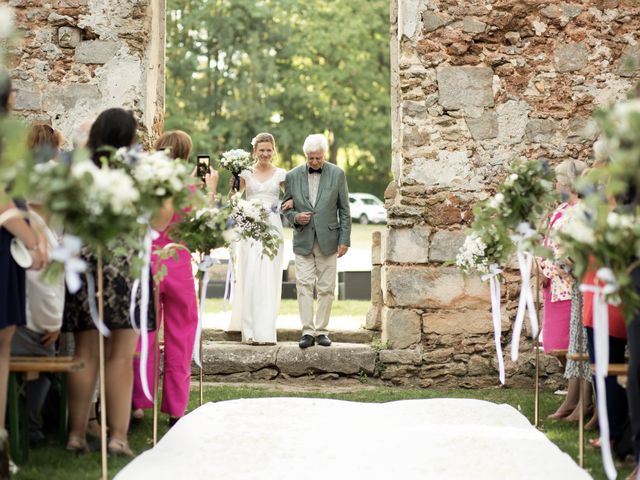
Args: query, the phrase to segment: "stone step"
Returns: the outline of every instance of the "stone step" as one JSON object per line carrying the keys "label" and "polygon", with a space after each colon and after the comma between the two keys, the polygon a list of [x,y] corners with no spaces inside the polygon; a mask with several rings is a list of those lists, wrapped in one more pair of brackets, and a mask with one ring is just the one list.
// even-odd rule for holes
{"label": "stone step", "polygon": [[[205,341],[203,345],[203,361],[204,373],[208,379],[230,381],[272,380],[277,378],[298,377],[309,375],[325,375],[332,379],[341,376],[373,375],[376,369],[377,353],[370,345],[334,342],[331,347],[314,346],[304,350],[300,349],[297,342],[282,342],[272,346],[252,346],[234,342]],[[199,369],[194,366],[192,374],[197,374]]]}
{"label": "stone step", "polygon": [[[330,330],[329,336],[333,342],[339,343],[370,344],[374,340],[376,332],[362,328],[355,330]],[[207,341],[226,342],[241,342],[241,332],[231,332],[218,328],[208,328],[204,327],[202,332],[203,340]],[[301,332],[301,328],[278,328],[277,333],[277,338],[279,342],[296,342],[300,340]]]}

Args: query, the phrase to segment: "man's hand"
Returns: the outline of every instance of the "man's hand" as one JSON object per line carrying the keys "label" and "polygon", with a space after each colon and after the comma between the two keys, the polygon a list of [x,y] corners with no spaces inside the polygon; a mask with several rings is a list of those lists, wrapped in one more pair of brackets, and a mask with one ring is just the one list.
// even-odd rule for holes
{"label": "man's hand", "polygon": [[296,214],[295,219],[294,219],[296,224],[301,225],[305,225],[309,224],[314,213],[310,212],[304,212]]}
{"label": "man's hand", "polygon": [[338,247],[337,254],[337,258],[339,258],[345,255],[347,252],[349,248],[348,246],[344,245],[339,245]]}
{"label": "man's hand", "polygon": [[49,332],[45,334],[41,337],[40,342],[44,347],[49,347],[55,343],[58,338],[60,334],[60,330],[56,330],[56,331]]}

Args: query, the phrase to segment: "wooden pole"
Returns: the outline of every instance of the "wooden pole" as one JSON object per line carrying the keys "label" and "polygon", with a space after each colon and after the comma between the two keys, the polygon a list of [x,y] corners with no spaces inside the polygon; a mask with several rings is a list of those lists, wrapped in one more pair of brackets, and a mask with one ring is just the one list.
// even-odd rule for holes
{"label": "wooden pole", "polygon": [[[101,480],[108,480],[107,447],[106,401],[105,384],[105,345],[103,335],[99,332],[98,338],[99,340],[99,379],[100,401],[100,416],[101,438]],[[103,268],[102,249],[98,247],[97,254],[97,282],[98,304],[98,311],[100,322],[104,323],[104,301],[103,278]]]}
{"label": "wooden pole", "polygon": [[536,300],[535,304],[537,321],[538,321],[538,332],[535,339],[535,373],[534,396],[534,425],[537,429],[539,425],[539,386],[540,364],[540,347],[539,338],[541,329],[540,322],[540,270],[536,260]]}
{"label": "wooden pole", "polygon": [[156,311],[156,326],[154,340],[154,350],[153,373],[153,414],[152,443],[154,447],[157,444],[158,438],[158,417],[159,413],[158,402],[159,378],[159,358],[160,328],[162,323],[160,314],[159,283],[155,285],[154,296],[154,300]]}
{"label": "wooden pole", "polygon": [[[200,332],[199,345],[198,347],[199,349],[200,364],[199,371],[199,405],[202,406],[204,402],[203,399],[203,338],[202,331]],[[198,286],[199,284],[198,293],[198,309],[202,291],[203,286],[202,277],[200,276],[200,272],[198,272]]]}
{"label": "wooden pole", "polygon": [[[579,365],[579,407],[579,465],[582,469],[584,466],[584,403],[585,401],[583,384],[586,382],[583,379],[585,362],[580,362]],[[583,336],[583,326],[581,321],[578,326],[579,329],[578,334],[578,349],[582,355]]]}

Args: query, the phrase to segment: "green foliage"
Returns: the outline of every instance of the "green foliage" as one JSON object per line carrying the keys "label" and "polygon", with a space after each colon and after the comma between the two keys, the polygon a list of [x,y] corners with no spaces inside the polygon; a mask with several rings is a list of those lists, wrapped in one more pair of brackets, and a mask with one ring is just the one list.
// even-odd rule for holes
{"label": "green foliage", "polygon": [[[556,199],[554,191],[554,175],[545,162],[531,161],[521,161],[513,164],[506,179],[498,188],[497,194],[493,197],[477,204],[473,211],[475,217],[464,243],[456,259],[456,264],[466,273],[476,270],[481,273],[488,273],[494,268],[504,266],[517,247],[540,255],[543,249],[536,246],[540,243],[541,220],[550,210]],[[537,230],[531,226],[538,226]]]}
{"label": "green foliage", "polygon": [[[380,196],[389,180],[391,160],[388,28],[389,6],[387,0],[337,0],[330,2],[309,0],[169,0],[167,51],[167,129],[182,128],[193,136],[195,153],[207,153],[216,158],[228,148],[250,148],[250,141],[257,132],[270,131],[276,138],[282,166],[288,168],[301,162],[303,139],[310,133],[325,132],[330,140],[330,160],[335,163],[338,159],[346,170],[352,191],[364,190]],[[229,174],[225,171],[220,185],[226,190]]]}
{"label": "green foliage", "polygon": [[204,255],[208,255],[213,250],[228,245],[228,238],[225,234],[227,228],[227,220],[231,211],[227,208],[223,209],[211,208],[201,208],[184,212],[181,221],[174,224],[170,227],[170,234],[176,241],[181,243],[192,252],[199,252]]}

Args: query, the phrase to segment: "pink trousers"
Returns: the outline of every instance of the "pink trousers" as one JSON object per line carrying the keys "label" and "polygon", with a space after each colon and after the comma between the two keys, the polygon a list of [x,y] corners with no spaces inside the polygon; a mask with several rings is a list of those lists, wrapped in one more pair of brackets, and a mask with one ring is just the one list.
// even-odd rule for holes
{"label": "pink trousers", "polygon": [[[180,417],[184,415],[188,403],[190,390],[191,361],[197,325],[197,302],[194,279],[191,266],[191,258],[189,253],[181,250],[177,260],[170,258],[159,263],[167,266],[167,274],[161,282],[159,291],[160,299],[158,318],[164,322],[164,356],[161,411],[173,417]],[[139,372],[139,364],[140,340],[134,364],[133,408],[152,408],[153,403],[146,398],[142,390]],[[149,333],[149,357],[146,369],[149,387],[153,395],[153,373],[155,341],[155,334]],[[156,263],[154,258],[154,275]]]}

